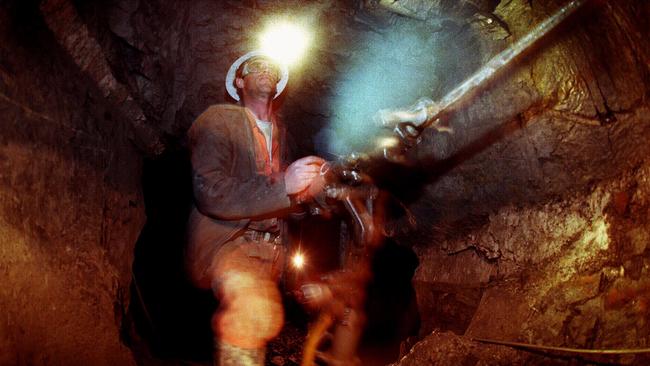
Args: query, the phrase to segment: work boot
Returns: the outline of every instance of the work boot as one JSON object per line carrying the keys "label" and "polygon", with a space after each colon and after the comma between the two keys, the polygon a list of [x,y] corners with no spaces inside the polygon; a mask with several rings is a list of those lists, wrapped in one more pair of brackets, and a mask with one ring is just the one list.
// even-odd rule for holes
{"label": "work boot", "polygon": [[265,348],[249,349],[241,348],[227,343],[219,342],[217,344],[217,354],[215,358],[215,366],[264,366],[265,356]]}

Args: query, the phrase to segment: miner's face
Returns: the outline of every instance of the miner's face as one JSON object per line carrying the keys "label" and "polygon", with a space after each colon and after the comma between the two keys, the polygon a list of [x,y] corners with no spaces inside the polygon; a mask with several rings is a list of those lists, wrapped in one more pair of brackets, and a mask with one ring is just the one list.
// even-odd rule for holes
{"label": "miner's face", "polygon": [[244,96],[259,96],[274,97],[276,90],[276,86],[280,78],[280,70],[276,64],[266,58],[258,57],[247,61],[242,67],[241,75],[236,80],[236,86],[242,90]]}
{"label": "miner's face", "polygon": [[244,77],[250,74],[262,74],[266,73],[273,77],[276,81],[280,79],[280,70],[278,66],[272,61],[264,57],[254,57],[247,61],[243,66],[241,75]]}

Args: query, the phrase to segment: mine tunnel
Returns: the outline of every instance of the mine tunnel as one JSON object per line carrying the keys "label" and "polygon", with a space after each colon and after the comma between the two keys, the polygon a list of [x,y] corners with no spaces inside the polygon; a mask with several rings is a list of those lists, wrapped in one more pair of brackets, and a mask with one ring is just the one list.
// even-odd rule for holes
{"label": "mine tunnel", "polygon": [[[316,155],[330,161],[367,152],[386,129],[376,125],[377,111],[409,109],[425,98],[437,104],[492,60],[572,4],[578,8],[491,76],[462,95],[464,99],[409,141],[405,160],[372,167],[376,189],[391,197],[383,230],[387,237],[373,251],[359,309],[365,320],[354,357],[362,365],[650,365],[650,102],[650,2],[643,0],[392,0],[251,0],[231,1],[97,0],[7,0],[0,2],[0,365],[212,365],[214,341],[210,321],[220,299],[191,285],[185,273],[186,226],[193,198],[187,131],[197,117],[212,104],[235,103],[225,90],[226,71],[239,56],[258,47],[258,37],[266,25],[280,19],[298,22],[310,35],[310,43],[291,71],[286,89],[274,105],[287,126],[293,157]],[[304,309],[291,291],[301,280],[339,271],[354,247],[354,222],[344,215],[321,216],[314,209],[288,225],[291,243],[306,249],[309,274],[286,269],[280,284],[285,320],[281,333],[266,346],[266,365],[300,365],[306,341],[319,311]]]}

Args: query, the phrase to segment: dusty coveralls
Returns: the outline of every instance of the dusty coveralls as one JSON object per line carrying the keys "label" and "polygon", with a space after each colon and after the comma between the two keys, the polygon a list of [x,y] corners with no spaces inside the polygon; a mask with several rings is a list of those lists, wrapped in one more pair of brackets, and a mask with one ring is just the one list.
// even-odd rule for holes
{"label": "dusty coveralls", "polygon": [[199,288],[212,289],[221,302],[221,309],[213,316],[212,327],[217,341],[247,349],[263,348],[267,341],[277,335],[282,326],[283,314],[277,279],[284,262],[284,222],[277,219],[289,213],[291,202],[285,188],[283,169],[286,153],[284,147],[285,129],[274,120],[272,162],[269,156],[264,136],[257,126],[251,111],[237,105],[216,105],[210,107],[198,117],[188,132],[193,179],[194,205],[191,211],[188,228],[188,243],[186,251],[186,266],[192,281]]}

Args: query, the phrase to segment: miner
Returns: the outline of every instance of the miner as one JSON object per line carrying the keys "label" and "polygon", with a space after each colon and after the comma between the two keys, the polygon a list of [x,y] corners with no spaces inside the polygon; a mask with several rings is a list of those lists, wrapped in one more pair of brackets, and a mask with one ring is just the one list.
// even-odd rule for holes
{"label": "miner", "polygon": [[282,299],[276,283],[283,268],[286,231],[284,219],[303,201],[310,198],[307,189],[317,176],[324,161],[316,156],[303,157],[286,166],[285,127],[275,114],[273,101],[283,92],[288,80],[288,69],[276,63],[259,51],[251,51],[233,62],[226,76],[226,91],[239,104],[217,105],[209,106],[194,122],[188,132],[192,171],[194,202],[189,221],[186,259],[188,271],[192,281],[198,287],[212,290],[221,304],[212,318],[212,327],[215,340],[215,365],[264,365],[266,343],[278,334],[283,324]]}

